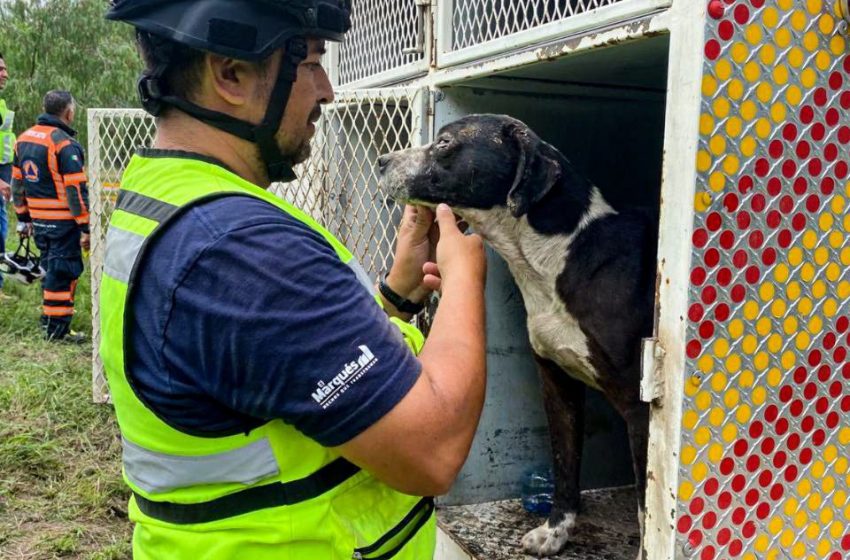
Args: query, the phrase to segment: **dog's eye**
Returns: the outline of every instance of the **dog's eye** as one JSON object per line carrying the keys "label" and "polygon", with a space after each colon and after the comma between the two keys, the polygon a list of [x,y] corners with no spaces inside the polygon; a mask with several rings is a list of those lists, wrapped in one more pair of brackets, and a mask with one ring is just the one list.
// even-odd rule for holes
{"label": "dog's eye", "polygon": [[441,148],[439,147],[444,147],[450,144],[451,140],[450,138],[446,137],[441,137],[435,140],[434,147]]}

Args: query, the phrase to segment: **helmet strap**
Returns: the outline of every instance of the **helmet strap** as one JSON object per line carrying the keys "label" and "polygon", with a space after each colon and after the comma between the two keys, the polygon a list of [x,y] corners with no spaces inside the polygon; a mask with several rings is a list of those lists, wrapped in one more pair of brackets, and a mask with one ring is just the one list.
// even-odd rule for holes
{"label": "helmet strap", "polygon": [[138,83],[139,95],[144,109],[155,117],[161,114],[165,106],[172,106],[197,119],[213,127],[253,143],[257,145],[269,179],[273,182],[286,182],[296,179],[292,158],[281,152],[276,140],[276,134],[280,127],[292,87],[297,77],[298,65],[307,57],[307,47],[305,39],[301,37],[293,37],[286,42],[276,81],[269,99],[264,118],[259,125],[233,117],[227,114],[207,109],[176,96],[164,94],[161,84],[161,79],[168,67],[168,54],[159,52],[159,46],[155,43],[155,55],[158,62],[152,71],[141,76]]}

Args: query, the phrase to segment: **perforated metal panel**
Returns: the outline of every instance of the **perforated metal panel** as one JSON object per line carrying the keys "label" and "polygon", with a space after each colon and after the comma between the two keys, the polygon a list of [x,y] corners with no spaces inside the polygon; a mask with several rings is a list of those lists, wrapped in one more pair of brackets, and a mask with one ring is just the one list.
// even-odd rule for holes
{"label": "perforated metal panel", "polygon": [[[338,84],[343,85],[348,84],[394,70],[414,70],[418,68],[426,71],[424,45],[420,44],[419,28],[426,24],[422,10],[417,5],[415,0],[354,0],[353,5],[352,28],[346,35],[345,40],[339,48]],[[424,48],[419,52],[405,54],[405,49],[413,49],[419,46]]]}
{"label": "perforated metal panel", "polygon": [[624,0],[519,0],[515,1],[493,0],[453,0],[453,25],[452,48],[457,50],[560,20],[619,2]]}
{"label": "perforated metal panel", "polygon": [[[376,160],[379,155],[419,144],[423,140],[426,93],[397,87],[393,89],[338,91],[334,102],[324,108],[322,117],[316,124],[316,134],[310,159],[296,169],[299,179],[291,183],[272,185],[272,191],[309,213],[339,238],[354,254],[373,278],[390,263],[401,209],[386,201],[377,192]],[[99,290],[108,220],[114,207],[120,177],[136,148],[151,144],[154,130],[153,119],[141,110],[94,109],[89,111],[91,200],[92,204],[92,289],[95,357],[93,369],[93,391],[95,401],[102,402],[108,399],[102,365],[97,355],[99,343]]]}
{"label": "perforated metal panel", "polygon": [[850,413],[850,272],[850,216],[848,212],[850,148],[850,67],[846,29],[830,2],[819,0],[727,0],[710,2],[705,43],[690,293],[676,531],[683,557],[764,559],[793,558],[840,560],[850,557]]}

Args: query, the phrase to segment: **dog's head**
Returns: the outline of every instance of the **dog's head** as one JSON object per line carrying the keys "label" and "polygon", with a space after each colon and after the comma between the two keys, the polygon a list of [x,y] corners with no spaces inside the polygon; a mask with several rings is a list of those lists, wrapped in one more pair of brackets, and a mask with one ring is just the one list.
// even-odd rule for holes
{"label": "dog's head", "polygon": [[541,200],[561,178],[563,159],[555,149],[544,142],[521,121],[502,115],[481,114],[468,116],[444,126],[431,144],[381,156],[379,162],[382,190],[390,197],[400,202],[412,202],[433,205],[443,202],[463,213],[463,209],[477,209],[486,210],[501,206],[517,218],[527,213],[533,204]]}

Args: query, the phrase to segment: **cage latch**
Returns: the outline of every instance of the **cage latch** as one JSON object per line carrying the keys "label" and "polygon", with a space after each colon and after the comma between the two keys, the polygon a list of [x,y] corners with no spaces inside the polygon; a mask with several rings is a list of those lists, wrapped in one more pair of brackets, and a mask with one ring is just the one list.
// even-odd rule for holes
{"label": "cage latch", "polygon": [[402,49],[402,54],[407,55],[424,54],[425,50],[425,25],[427,18],[429,9],[431,4],[431,0],[414,0],[417,10],[417,37],[415,46]]}
{"label": "cage latch", "polygon": [[662,364],[665,353],[657,338],[642,338],[641,355],[641,368],[640,397],[643,402],[651,403],[656,402],[662,397],[664,384],[663,383],[663,375]]}

